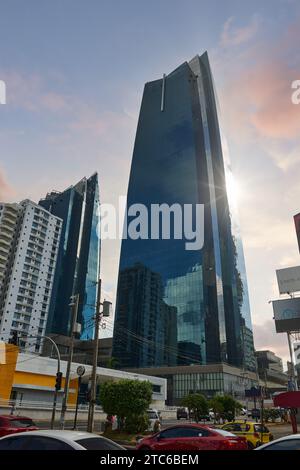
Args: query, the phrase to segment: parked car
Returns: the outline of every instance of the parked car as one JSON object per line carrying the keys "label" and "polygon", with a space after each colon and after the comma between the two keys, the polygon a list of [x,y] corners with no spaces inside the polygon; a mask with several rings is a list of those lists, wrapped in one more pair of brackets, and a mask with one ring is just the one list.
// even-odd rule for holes
{"label": "parked car", "polygon": [[214,418],[211,418],[211,414],[209,413],[207,414],[199,415],[198,419],[200,420],[198,421],[212,421],[210,420]]}
{"label": "parked car", "polygon": [[32,419],[24,416],[4,415],[0,415],[0,437],[2,437],[11,434],[29,431],[37,430],[39,428],[35,424]]}
{"label": "parked car", "polygon": [[248,445],[248,449],[253,449],[259,446],[263,443],[269,442],[273,440],[273,436],[267,427],[258,423],[248,421],[236,420],[236,421],[228,423],[222,426],[221,429],[231,432],[238,436],[242,436],[246,438]]}
{"label": "parked car", "polygon": [[0,441],[0,450],[43,450],[41,451],[50,450],[58,451],[63,450],[126,450],[116,443],[106,438],[95,434],[85,432],[58,430],[40,430],[19,434],[15,434],[1,438]]}
{"label": "parked car", "polygon": [[149,421],[149,426],[148,430],[151,431],[156,431],[161,429],[161,420],[160,415],[158,411],[154,409],[150,409],[146,411],[148,412],[147,413]]}
{"label": "parked car", "polygon": [[180,408],[177,408],[177,420],[179,420],[183,418],[184,419],[189,419],[189,413],[188,408],[184,407]]}
{"label": "parked car", "polygon": [[[207,414],[202,414],[198,415],[198,421],[210,421],[211,419],[211,414],[209,413]],[[195,414],[193,410],[190,410],[189,417],[189,419],[194,420],[196,420],[196,418]]]}
{"label": "parked car", "polygon": [[204,425],[194,424],[185,424],[167,428],[160,432],[139,440],[136,447],[137,450],[149,451],[153,450],[158,451],[188,451],[211,450],[247,450],[247,443],[245,438],[236,436],[233,434],[220,429],[214,429]]}
{"label": "parked car", "polygon": [[261,415],[261,410],[257,408],[253,408],[251,411],[251,418],[254,419],[260,419]]}
{"label": "parked car", "polygon": [[294,435],[285,436],[277,439],[273,441],[262,445],[255,449],[256,450],[300,450],[300,434],[292,434]]}

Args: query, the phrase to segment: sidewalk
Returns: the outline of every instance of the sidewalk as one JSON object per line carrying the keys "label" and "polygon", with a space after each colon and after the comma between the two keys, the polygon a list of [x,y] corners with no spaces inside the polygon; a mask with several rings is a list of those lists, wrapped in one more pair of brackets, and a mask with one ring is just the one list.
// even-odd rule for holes
{"label": "sidewalk", "polygon": [[[290,423],[266,423],[266,426],[269,428],[273,435],[275,439],[292,434],[292,427]],[[299,431],[300,433],[300,429],[299,427]]]}

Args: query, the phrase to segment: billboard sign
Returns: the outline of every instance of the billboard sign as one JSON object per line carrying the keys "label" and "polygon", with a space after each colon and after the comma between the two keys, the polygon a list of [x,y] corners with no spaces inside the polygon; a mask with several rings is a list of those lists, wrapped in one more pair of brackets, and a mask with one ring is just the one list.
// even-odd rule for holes
{"label": "billboard sign", "polygon": [[300,266],[294,266],[296,267],[291,267],[283,269],[276,270],[276,273],[279,291],[280,294],[288,294],[296,292],[300,292]]}
{"label": "billboard sign", "polygon": [[274,317],[276,330],[277,333],[293,331],[300,331],[300,297],[294,298],[278,300],[272,302],[273,306]]}

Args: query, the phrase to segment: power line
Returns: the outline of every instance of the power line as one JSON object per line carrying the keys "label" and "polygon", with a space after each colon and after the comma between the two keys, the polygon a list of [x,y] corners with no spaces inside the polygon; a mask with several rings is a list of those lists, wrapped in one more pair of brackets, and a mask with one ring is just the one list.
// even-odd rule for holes
{"label": "power line", "polygon": [[194,355],[190,355],[178,354],[179,352],[177,348],[171,346],[167,346],[149,339],[136,334],[132,331],[128,330],[124,327],[123,326],[121,331],[119,326],[118,328],[118,325],[115,329],[116,334],[120,336],[121,335],[123,335],[123,340],[124,338],[125,340],[124,335],[129,335],[134,339],[140,344],[146,344],[147,342],[148,347],[152,347],[153,350],[156,350],[157,347],[163,351],[177,356],[179,358],[187,360],[193,360],[194,362],[198,362],[200,358]]}

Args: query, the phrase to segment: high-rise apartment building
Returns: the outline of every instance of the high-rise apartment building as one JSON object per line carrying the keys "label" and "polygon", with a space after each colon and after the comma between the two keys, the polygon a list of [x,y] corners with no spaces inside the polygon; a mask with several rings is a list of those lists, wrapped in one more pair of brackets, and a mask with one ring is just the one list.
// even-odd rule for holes
{"label": "high-rise apartment building", "polygon": [[[207,53],[181,65],[168,75],[145,84],[134,148],[127,198],[127,210],[135,204],[143,204],[151,215],[152,204],[166,204],[170,207],[175,204],[184,210],[186,204],[193,205],[202,204],[204,208],[204,244],[200,249],[186,250],[186,239],[175,236],[163,237],[161,227],[159,237],[128,237],[122,241],[115,322],[113,354],[122,368],[142,368],[165,367],[170,356],[157,354],[159,348],[174,355],[177,366],[204,365],[225,363],[242,370],[255,371],[255,364],[252,329],[242,245],[235,215],[227,189],[230,175],[228,163],[223,156],[213,81]],[[138,288],[135,274],[129,283],[128,273],[136,271],[136,266],[143,266],[144,272],[154,273],[160,284],[151,288],[147,281]],[[161,312],[167,306],[172,312],[174,326],[172,335],[159,334]],[[127,228],[134,218],[128,215]]]}
{"label": "high-rise apartment building", "polygon": [[92,339],[94,330],[94,318],[97,293],[97,286],[100,270],[100,246],[99,221],[99,199],[98,176],[96,173],[89,178],[84,178],[74,185],[61,192],[50,192],[39,204],[63,220],[61,237],[52,298],[46,332],[64,335],[70,335],[70,297],[79,293],[79,304],[77,321],[81,326],[80,339]]}
{"label": "high-rise apartment building", "polygon": [[0,244],[3,239],[8,242],[10,238],[10,252],[6,262],[6,266],[3,272],[0,299],[0,340],[7,342],[12,337],[13,332],[17,332],[20,347],[37,353],[41,352],[41,338],[45,333],[47,318],[49,309],[58,252],[62,222],[58,217],[51,215],[48,211],[29,200],[25,200],[18,204],[9,205],[0,203],[1,210],[0,225]]}
{"label": "high-rise apartment building", "polygon": [[8,268],[12,258],[12,253],[14,246],[16,235],[16,228],[22,209],[20,205],[15,203],[0,203],[0,299],[3,285]]}

